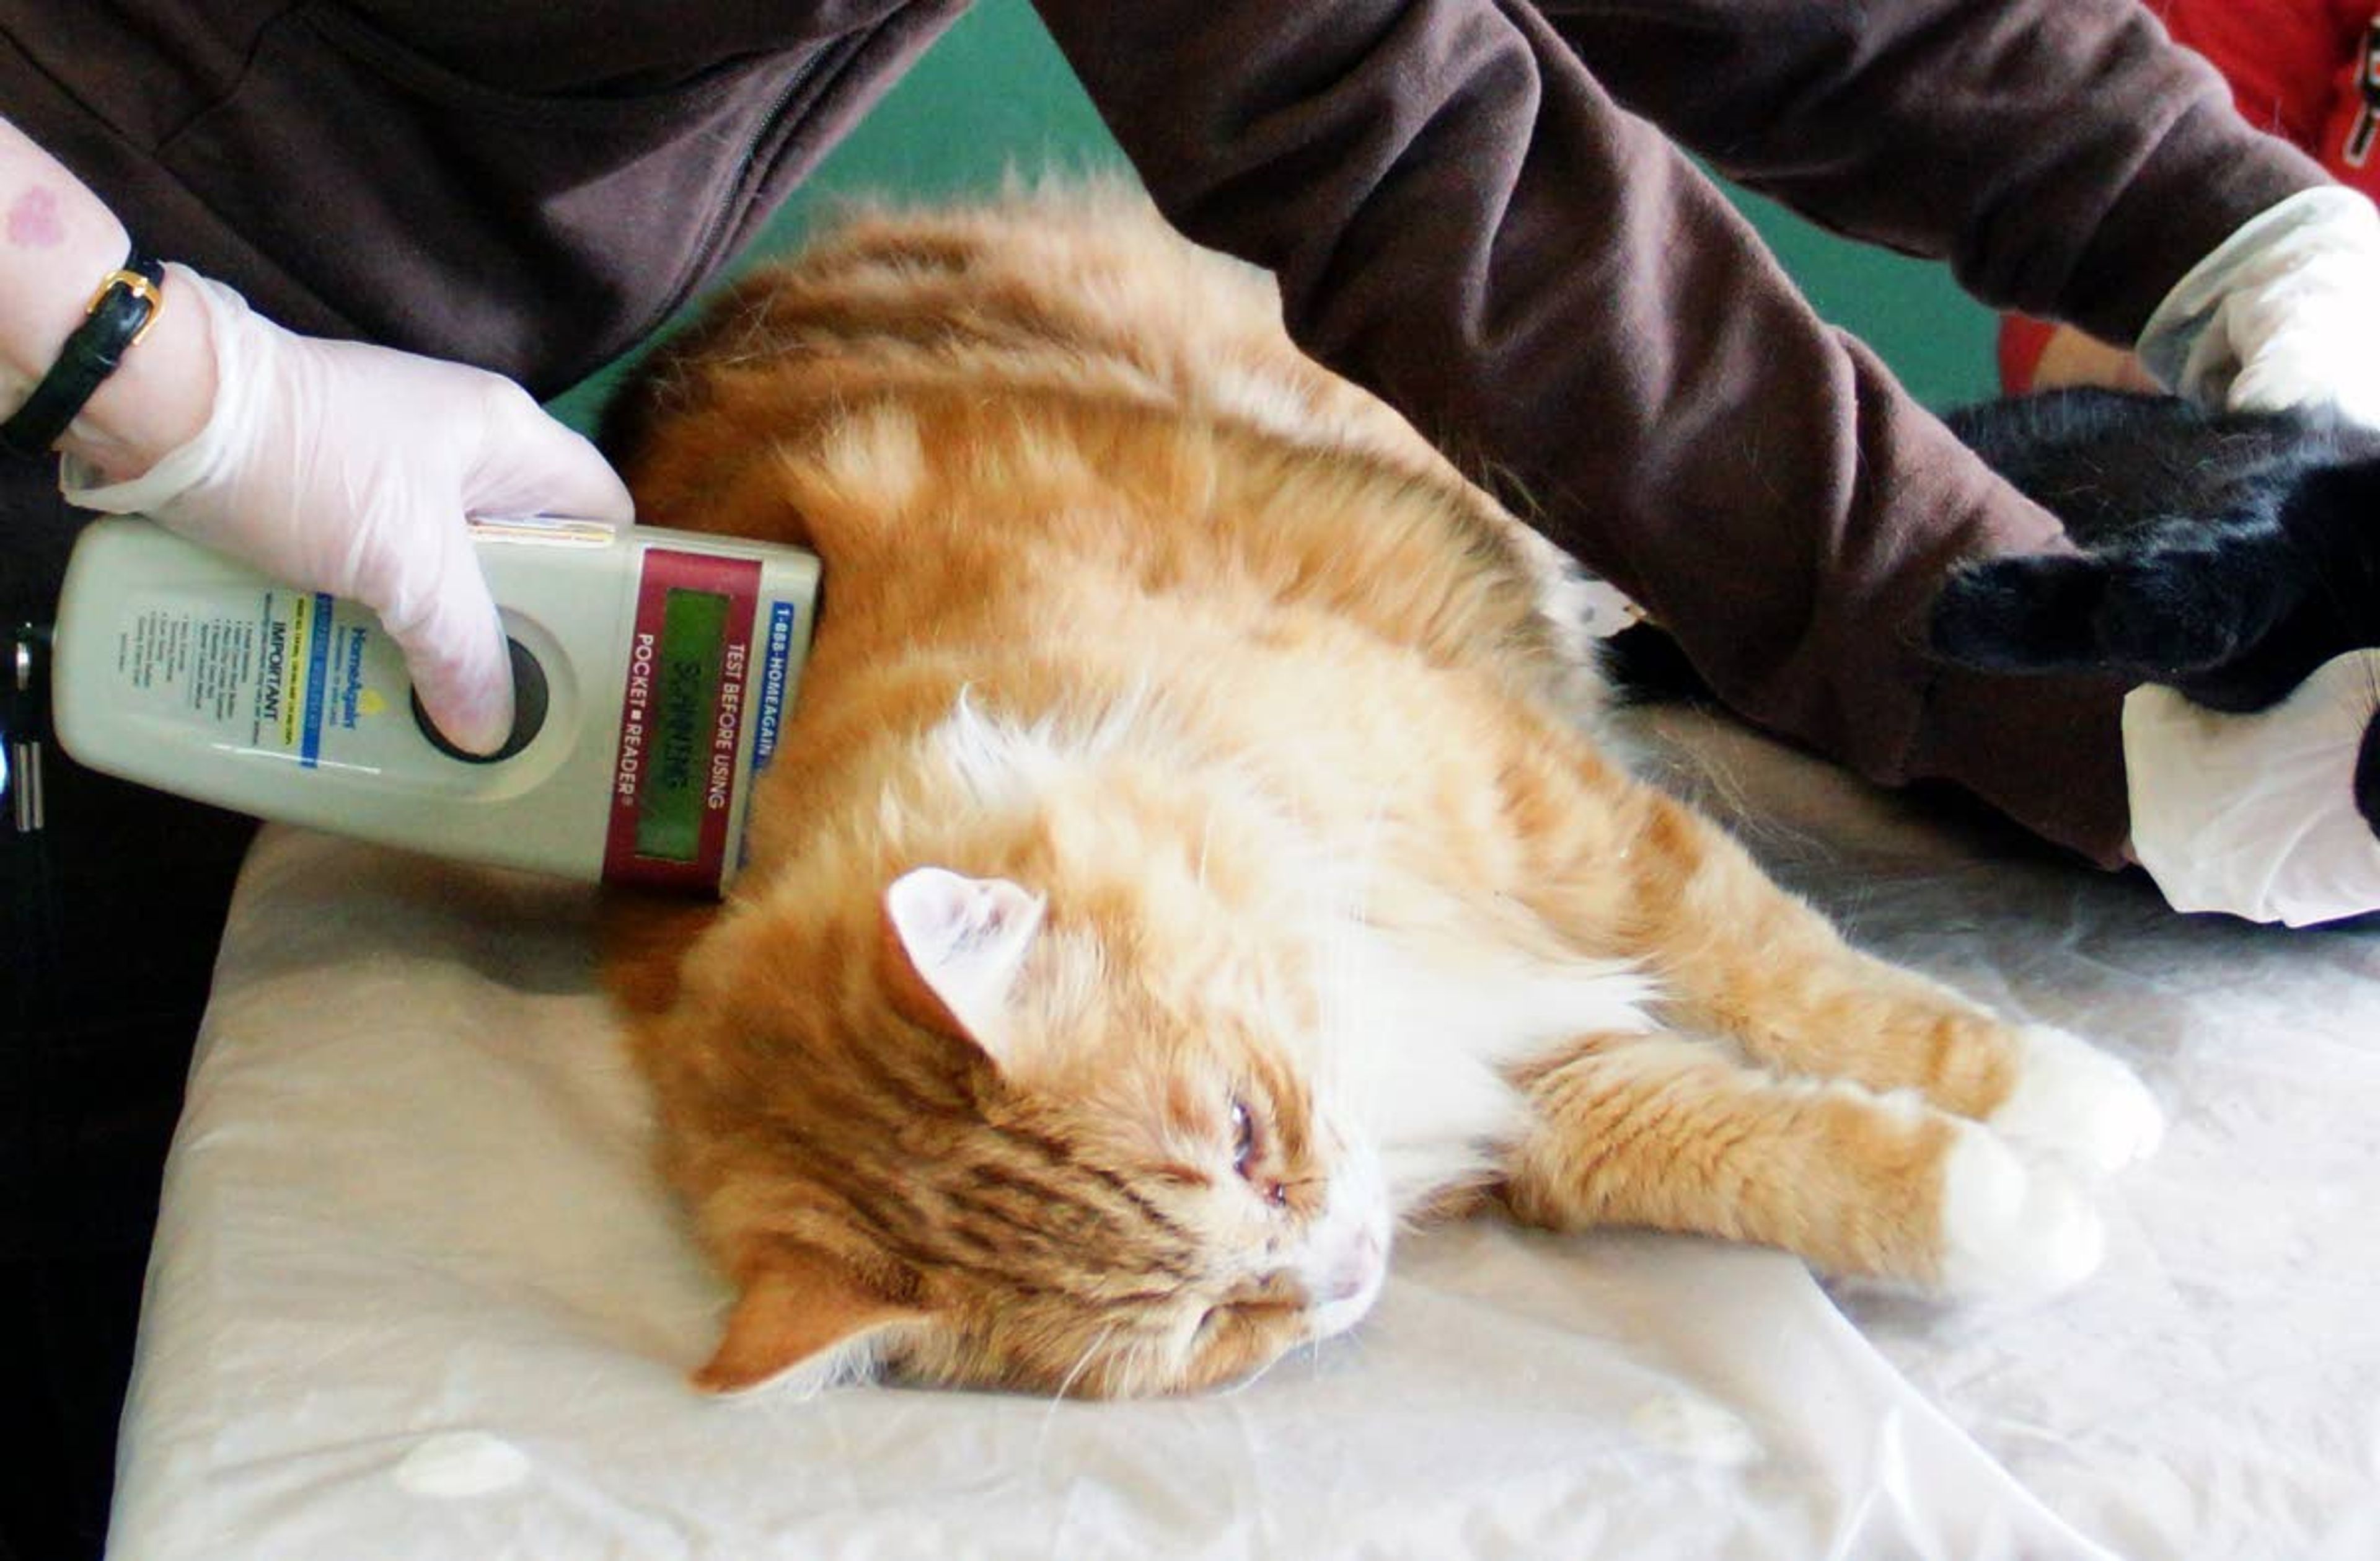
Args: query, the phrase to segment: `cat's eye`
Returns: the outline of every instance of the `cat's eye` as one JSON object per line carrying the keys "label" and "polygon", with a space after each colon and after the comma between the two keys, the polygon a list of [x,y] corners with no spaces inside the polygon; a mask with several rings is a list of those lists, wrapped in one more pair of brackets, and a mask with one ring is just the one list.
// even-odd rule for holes
{"label": "cat's eye", "polygon": [[1259,1179],[1252,1173],[1258,1152],[1257,1135],[1253,1116],[1245,1103],[1235,1098],[1232,1104],[1231,1120],[1233,1136],[1233,1170],[1275,1208],[1286,1208],[1289,1199],[1288,1185],[1278,1179]]}

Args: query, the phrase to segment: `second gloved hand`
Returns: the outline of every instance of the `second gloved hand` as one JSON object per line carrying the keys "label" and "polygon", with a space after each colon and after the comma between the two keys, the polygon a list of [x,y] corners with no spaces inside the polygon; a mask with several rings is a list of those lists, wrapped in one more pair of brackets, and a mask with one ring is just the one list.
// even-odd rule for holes
{"label": "second gloved hand", "polygon": [[2204,405],[2246,410],[2275,410],[2330,402],[2355,421],[2380,427],[2380,213],[2365,196],[2339,186],[2301,191],[2251,220],[2190,272],[2160,304],[2137,342],[2140,359],[2159,382]]}
{"label": "second gloved hand", "polygon": [[552,419],[514,382],[480,370],[373,346],[297,335],[253,313],[236,292],[177,265],[168,267],[167,307],[200,308],[208,319],[218,381],[213,407],[200,433],[133,480],[107,484],[70,457],[61,478],[67,499],[91,510],[140,514],[293,585],[358,600],[373,608],[402,652],[429,717],[457,745],[484,753],[501,745],[512,722],[511,674],[494,604],[468,538],[467,517],[558,513],[623,522],[633,517],[626,489],[588,440]]}

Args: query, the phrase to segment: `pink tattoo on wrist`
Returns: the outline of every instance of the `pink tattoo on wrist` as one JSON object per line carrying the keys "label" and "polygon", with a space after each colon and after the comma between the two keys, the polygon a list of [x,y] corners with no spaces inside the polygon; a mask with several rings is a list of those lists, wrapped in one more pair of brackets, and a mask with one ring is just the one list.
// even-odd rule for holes
{"label": "pink tattoo on wrist", "polygon": [[50,189],[37,186],[21,192],[8,206],[6,218],[6,235],[10,244],[21,249],[53,249],[64,239],[66,231],[56,193]]}

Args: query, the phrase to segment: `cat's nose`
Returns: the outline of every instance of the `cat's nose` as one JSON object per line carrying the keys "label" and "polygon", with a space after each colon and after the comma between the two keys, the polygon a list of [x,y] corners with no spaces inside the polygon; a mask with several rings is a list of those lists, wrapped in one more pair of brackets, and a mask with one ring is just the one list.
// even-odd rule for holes
{"label": "cat's nose", "polygon": [[1383,1222],[1351,1233],[1343,1241],[1321,1252],[1308,1269],[1306,1321],[1311,1337],[1327,1338],[1352,1327],[1368,1312],[1380,1293],[1387,1268],[1388,1239]]}
{"label": "cat's nose", "polygon": [[1336,1304],[1354,1299],[1376,1288],[1385,1275],[1385,1246],[1375,1232],[1366,1228],[1330,1268],[1320,1299],[1326,1304]]}

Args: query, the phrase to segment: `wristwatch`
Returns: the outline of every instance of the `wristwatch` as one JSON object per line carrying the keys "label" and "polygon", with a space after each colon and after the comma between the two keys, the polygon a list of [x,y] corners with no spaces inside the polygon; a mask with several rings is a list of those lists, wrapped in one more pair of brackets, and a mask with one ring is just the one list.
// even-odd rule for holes
{"label": "wristwatch", "polygon": [[121,266],[105,276],[87,306],[84,320],[67,339],[58,358],[21,407],[0,426],[0,443],[19,455],[44,457],[128,350],[152,326],[162,306],[163,264],[140,254],[136,247]]}

